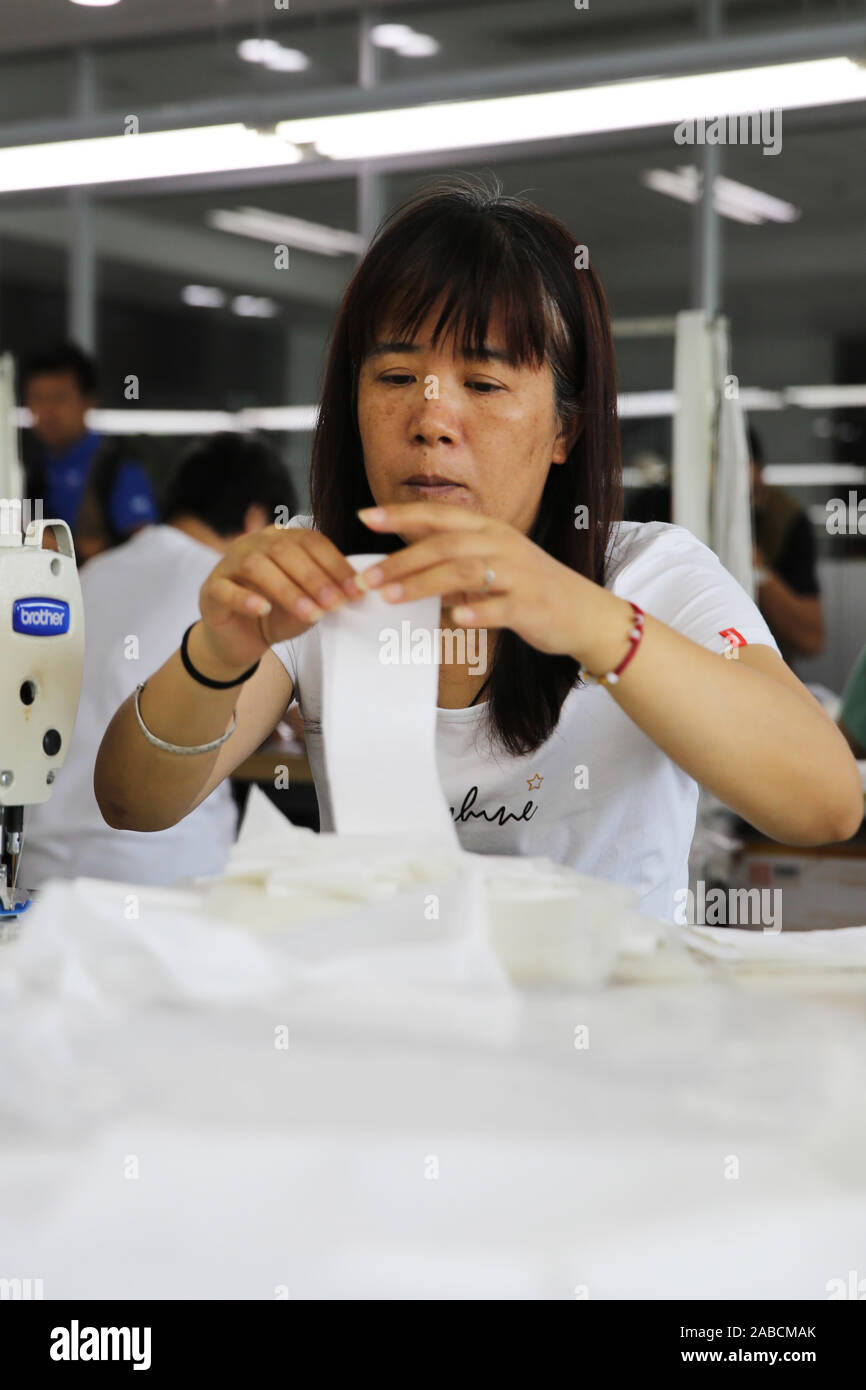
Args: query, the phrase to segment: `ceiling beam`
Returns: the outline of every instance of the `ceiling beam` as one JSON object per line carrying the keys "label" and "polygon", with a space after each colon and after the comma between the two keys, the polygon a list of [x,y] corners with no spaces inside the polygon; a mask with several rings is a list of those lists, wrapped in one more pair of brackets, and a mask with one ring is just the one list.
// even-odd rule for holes
{"label": "ceiling beam", "polygon": [[[232,291],[266,294],[277,300],[333,309],[339,302],[355,262],[325,258],[291,249],[291,270],[275,272],[269,246],[173,222],[100,207],[94,210],[96,250],[100,258],[201,283],[214,283]],[[787,236],[788,229],[768,229],[767,237],[751,237],[748,252],[733,242],[726,274],[726,293],[747,287],[763,287],[812,281],[820,260],[822,282],[848,281],[861,276],[863,257],[862,233],[856,226],[848,231],[825,230],[813,237]],[[681,238],[643,242],[640,257],[629,250],[605,249],[599,264],[600,274],[618,297],[647,292],[647,265],[652,265],[652,287],[678,288],[684,280],[683,250],[690,237],[685,208]],[[65,251],[68,236],[67,213],[59,209],[16,209],[0,208],[0,235],[28,245]]]}
{"label": "ceiling beam", "polygon": [[[205,229],[199,230],[161,219],[150,219],[103,207],[93,209],[94,246],[98,257],[183,278],[193,283],[214,284],[229,291],[267,295],[278,301],[296,301],[331,308],[338,303],[355,263],[351,258],[326,258],[291,248],[289,270],[275,270],[273,249],[266,244]],[[40,246],[66,250],[70,233],[67,209],[15,209],[7,207],[0,210],[0,235]]]}
{"label": "ceiling beam", "polygon": [[[789,235],[789,228],[755,228],[746,245],[741,237],[729,245],[726,258],[724,294],[726,298],[740,290],[788,286],[790,294],[797,294],[797,284],[805,286],[803,293],[811,306],[820,301],[823,286],[836,281],[862,281],[863,251],[862,229],[853,227],[845,232],[826,228],[808,235]],[[609,252],[601,248],[597,264],[604,283],[617,298],[645,295],[648,289],[648,269],[651,268],[652,288],[685,286],[688,281],[687,251],[690,231],[684,206],[681,237],[641,242],[640,254],[614,249]],[[850,294],[851,300],[861,306],[861,296]],[[815,279],[818,266],[820,270],[820,283]]]}

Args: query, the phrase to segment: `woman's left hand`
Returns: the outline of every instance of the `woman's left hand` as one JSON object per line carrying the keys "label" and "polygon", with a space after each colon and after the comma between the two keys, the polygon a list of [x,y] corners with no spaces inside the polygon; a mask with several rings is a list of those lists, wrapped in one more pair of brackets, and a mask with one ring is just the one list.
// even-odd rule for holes
{"label": "woman's left hand", "polygon": [[373,532],[398,533],[407,540],[406,547],[388,556],[363,574],[368,587],[377,589],[387,601],[398,603],[439,594],[457,626],[474,628],[511,629],[532,646],[545,653],[577,655],[586,637],[588,610],[598,586],[556,560],[509,523],[492,519],[456,503],[411,502],[360,510],[359,517]]}

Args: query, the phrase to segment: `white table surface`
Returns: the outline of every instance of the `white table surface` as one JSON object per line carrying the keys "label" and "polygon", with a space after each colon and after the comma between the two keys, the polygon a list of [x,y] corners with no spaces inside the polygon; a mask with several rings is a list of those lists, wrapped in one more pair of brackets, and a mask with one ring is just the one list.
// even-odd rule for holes
{"label": "white table surface", "polygon": [[[144,1000],[106,1009],[60,1005],[50,997],[6,1000],[5,1025],[17,1021],[20,1045],[0,1084],[0,1247],[4,1277],[42,1278],[46,1298],[726,1298],[826,1298],[828,1281],[866,1270],[866,978],[863,971],[763,980],[709,965],[682,983],[614,985],[588,994],[552,988],[502,994],[479,988],[314,987],[238,1004],[183,1006]],[[288,1049],[273,1045],[280,1024],[289,1028]],[[589,1047],[573,1045],[579,1026],[588,1026]]]}

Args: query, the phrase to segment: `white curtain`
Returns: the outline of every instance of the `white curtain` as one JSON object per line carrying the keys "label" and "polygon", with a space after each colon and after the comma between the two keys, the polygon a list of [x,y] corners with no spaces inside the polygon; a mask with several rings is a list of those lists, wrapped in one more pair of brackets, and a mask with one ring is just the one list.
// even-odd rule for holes
{"label": "white curtain", "polygon": [[701,310],[690,310],[677,314],[674,380],[676,405],[673,423],[672,520],[688,529],[712,549],[745,590],[753,598],[752,536],[746,425],[736,380],[730,375],[729,323],[722,315],[710,321]]}
{"label": "white curtain", "polygon": [[710,544],[725,567],[753,599],[754,593],[752,554],[752,531],[749,474],[749,455],[745,417],[739,397],[738,383],[729,370],[730,353],[727,320],[718,318],[711,328],[718,407],[716,414],[714,462],[712,477],[710,511]]}

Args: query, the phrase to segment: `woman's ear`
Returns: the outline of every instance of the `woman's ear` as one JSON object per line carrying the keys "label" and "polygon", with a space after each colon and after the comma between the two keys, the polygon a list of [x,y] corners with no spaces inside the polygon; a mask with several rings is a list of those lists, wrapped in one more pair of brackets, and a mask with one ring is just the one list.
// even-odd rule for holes
{"label": "woman's ear", "polygon": [[582,411],[572,418],[556,438],[552,462],[561,464],[566,461],[583,429],[584,419]]}

